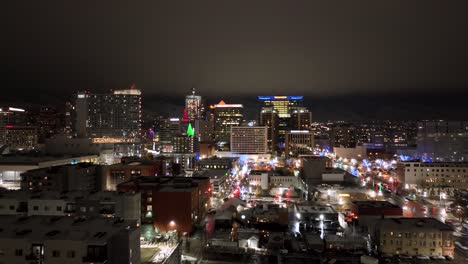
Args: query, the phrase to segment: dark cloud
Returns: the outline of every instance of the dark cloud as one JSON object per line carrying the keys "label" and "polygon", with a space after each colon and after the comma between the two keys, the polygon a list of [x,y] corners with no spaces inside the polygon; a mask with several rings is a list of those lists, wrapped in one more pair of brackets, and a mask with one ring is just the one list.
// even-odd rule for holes
{"label": "dark cloud", "polygon": [[155,96],[184,95],[195,85],[202,94],[225,96],[252,96],[258,94],[302,94],[318,97],[418,93],[453,93],[462,91],[468,85],[468,39],[465,1],[434,1],[430,0],[412,1],[320,1],[306,0],[284,1],[272,0],[240,1],[123,1],[119,0],[51,1],[10,1],[2,4],[0,52],[4,86],[10,89],[2,89],[3,98],[17,98],[26,93],[64,97],[77,90],[103,91],[127,86],[134,82],[147,95]]}

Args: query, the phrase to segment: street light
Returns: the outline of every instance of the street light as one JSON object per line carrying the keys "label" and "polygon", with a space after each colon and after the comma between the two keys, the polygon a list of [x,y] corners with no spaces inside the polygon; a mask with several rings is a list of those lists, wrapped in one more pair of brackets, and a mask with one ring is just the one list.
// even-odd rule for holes
{"label": "street light", "polygon": [[301,214],[300,213],[296,213],[297,220],[298,219],[302,218],[301,217]]}

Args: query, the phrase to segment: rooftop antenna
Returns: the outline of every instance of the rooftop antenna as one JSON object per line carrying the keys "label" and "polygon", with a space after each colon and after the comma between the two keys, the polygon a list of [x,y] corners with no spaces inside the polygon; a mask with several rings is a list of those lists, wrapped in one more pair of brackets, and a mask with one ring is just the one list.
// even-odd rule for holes
{"label": "rooftop antenna", "polygon": [[192,95],[195,95],[195,87],[193,87],[192,90]]}

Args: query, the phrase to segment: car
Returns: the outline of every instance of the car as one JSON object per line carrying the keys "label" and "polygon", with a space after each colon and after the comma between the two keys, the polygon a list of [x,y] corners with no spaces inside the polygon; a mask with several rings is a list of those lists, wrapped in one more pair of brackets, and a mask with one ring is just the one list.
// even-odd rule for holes
{"label": "car", "polygon": [[398,258],[405,259],[411,259],[412,257],[407,255],[401,254],[403,255],[398,255]]}
{"label": "car", "polygon": [[445,260],[446,258],[442,256],[431,256],[430,258],[433,260]]}
{"label": "car", "polygon": [[302,237],[301,233],[297,232],[295,232],[295,237],[299,239],[302,239]]}
{"label": "car", "polygon": [[454,257],[452,256],[447,255],[449,256],[445,256],[446,260],[452,261],[453,259],[454,261]]}
{"label": "car", "polygon": [[300,245],[300,250],[303,252],[307,252],[307,247],[306,249],[305,245]]}

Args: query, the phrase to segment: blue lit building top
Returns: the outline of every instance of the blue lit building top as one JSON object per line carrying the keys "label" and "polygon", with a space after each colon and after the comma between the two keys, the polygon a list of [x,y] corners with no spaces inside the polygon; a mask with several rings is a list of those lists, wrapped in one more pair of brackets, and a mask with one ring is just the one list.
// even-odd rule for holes
{"label": "blue lit building top", "polygon": [[258,96],[258,100],[264,101],[279,100],[303,100],[303,96],[294,95],[292,96]]}

